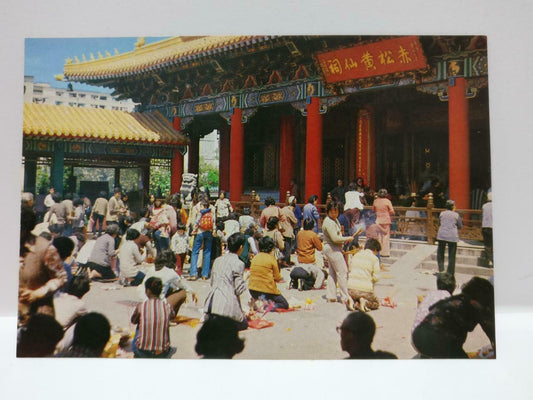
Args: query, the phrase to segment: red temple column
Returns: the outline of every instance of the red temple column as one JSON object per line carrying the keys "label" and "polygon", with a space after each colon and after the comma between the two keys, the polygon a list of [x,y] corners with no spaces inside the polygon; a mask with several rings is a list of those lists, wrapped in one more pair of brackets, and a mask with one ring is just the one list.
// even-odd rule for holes
{"label": "red temple column", "polygon": [[[171,193],[175,193],[180,191],[182,181],[183,169],[183,156],[176,147],[174,150],[174,154],[173,158],[171,162]],[[176,116],[175,115],[173,122],[173,128],[177,131],[181,131],[181,118]]]}
{"label": "red temple column", "polygon": [[200,140],[198,136],[190,136],[190,141],[188,155],[188,172],[190,173],[199,174],[199,142]]}
{"label": "red temple column", "polygon": [[320,104],[320,99],[317,97],[312,97],[307,107],[307,120],[306,143],[306,160],[305,183],[305,200],[315,193],[319,198],[319,203],[321,202],[322,188],[322,178],[321,174],[322,170],[322,117],[319,112]]}
{"label": "red temple column", "polygon": [[[295,121],[293,115],[281,116],[280,147],[280,167],[279,190],[279,202],[285,202],[286,192],[290,190],[290,181],[294,176],[294,131]],[[300,201],[303,199],[297,199]]]}
{"label": "red temple column", "polygon": [[456,78],[450,78],[448,93],[449,127],[449,198],[455,200],[457,209],[470,209],[470,181],[469,138],[468,104],[466,96],[466,82],[465,78]]}
{"label": "red temple column", "polygon": [[234,108],[231,118],[231,132],[230,141],[231,147],[230,170],[230,197],[232,201],[240,201],[243,190],[243,178],[244,156],[244,126],[242,122],[242,109],[238,108]]}
{"label": "red temple column", "polygon": [[220,132],[219,141],[219,190],[227,192],[230,190],[230,150],[231,146],[230,139],[230,130],[228,126],[224,126],[223,128],[218,131]]}

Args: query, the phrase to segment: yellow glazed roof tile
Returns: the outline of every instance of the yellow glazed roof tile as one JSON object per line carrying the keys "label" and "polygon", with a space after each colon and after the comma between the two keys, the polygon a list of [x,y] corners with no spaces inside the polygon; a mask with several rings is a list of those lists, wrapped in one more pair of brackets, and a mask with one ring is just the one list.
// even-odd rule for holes
{"label": "yellow glazed roof tile", "polygon": [[157,111],[153,113],[130,113],[119,111],[59,105],[52,105],[25,103],[23,115],[23,133],[27,136],[37,136],[54,137],[64,139],[79,139],[108,140],[143,142],[162,144],[184,144],[188,142],[187,138],[174,130],[170,121]]}
{"label": "yellow glazed roof tile", "polygon": [[64,66],[64,74],[67,79],[80,80],[100,79],[132,74],[155,68],[163,64],[174,63],[198,56],[210,54],[215,51],[221,51],[227,46],[247,45],[256,41],[266,40],[267,36],[202,36],[200,37],[174,37],[140,47],[130,52],[83,62],[74,62],[70,59]]}

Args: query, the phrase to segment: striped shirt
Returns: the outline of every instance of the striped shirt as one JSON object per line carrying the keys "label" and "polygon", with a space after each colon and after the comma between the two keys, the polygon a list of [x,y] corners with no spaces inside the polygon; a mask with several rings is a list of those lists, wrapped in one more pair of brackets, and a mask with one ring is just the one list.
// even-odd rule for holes
{"label": "striped shirt", "polygon": [[174,314],[169,304],[164,300],[158,299],[150,299],[138,304],[131,318],[132,323],[138,323],[138,333],[136,345],[139,350],[150,351],[161,352],[166,351],[170,348],[169,327],[170,319]]}

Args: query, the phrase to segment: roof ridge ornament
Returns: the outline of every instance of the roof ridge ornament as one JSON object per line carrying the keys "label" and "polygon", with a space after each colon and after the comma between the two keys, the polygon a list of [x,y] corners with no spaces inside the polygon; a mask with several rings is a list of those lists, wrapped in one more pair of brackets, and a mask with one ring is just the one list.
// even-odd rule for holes
{"label": "roof ridge ornament", "polygon": [[145,37],[139,37],[134,45],[135,46],[135,50],[139,49],[145,45],[146,41],[145,42]]}

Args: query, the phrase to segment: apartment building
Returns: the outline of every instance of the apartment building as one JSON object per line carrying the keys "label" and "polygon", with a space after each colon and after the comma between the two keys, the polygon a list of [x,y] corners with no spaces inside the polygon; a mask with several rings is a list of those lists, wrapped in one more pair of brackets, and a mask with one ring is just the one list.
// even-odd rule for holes
{"label": "apartment building", "polygon": [[88,91],[72,90],[61,88],[56,88],[52,87],[47,83],[35,83],[33,76],[24,76],[24,102],[35,103],[41,103],[55,105],[67,105],[73,107],[84,107],[105,109],[132,112],[136,104],[131,99],[123,100],[116,100],[111,94]]}

